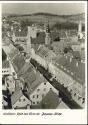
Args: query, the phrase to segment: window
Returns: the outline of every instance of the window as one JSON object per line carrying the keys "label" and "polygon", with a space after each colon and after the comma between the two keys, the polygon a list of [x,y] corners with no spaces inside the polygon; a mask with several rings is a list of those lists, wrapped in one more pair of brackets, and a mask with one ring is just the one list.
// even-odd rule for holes
{"label": "window", "polygon": [[7,83],[7,87],[9,87],[8,81]]}
{"label": "window", "polygon": [[38,93],[40,90],[41,89],[37,89]]}
{"label": "window", "polygon": [[35,104],[35,102],[32,103]]}
{"label": "window", "polygon": [[39,104],[38,100],[37,103],[38,104]]}
{"label": "window", "polygon": [[25,98],[22,100],[25,101]]}
{"label": "window", "polygon": [[33,98],[35,98],[35,95],[33,95]]}
{"label": "window", "polygon": [[16,106],[15,109],[18,109],[18,106]]}
{"label": "window", "polygon": [[43,84],[46,85],[46,83]]}
{"label": "window", "polygon": [[40,95],[37,95],[37,99],[39,96]]}

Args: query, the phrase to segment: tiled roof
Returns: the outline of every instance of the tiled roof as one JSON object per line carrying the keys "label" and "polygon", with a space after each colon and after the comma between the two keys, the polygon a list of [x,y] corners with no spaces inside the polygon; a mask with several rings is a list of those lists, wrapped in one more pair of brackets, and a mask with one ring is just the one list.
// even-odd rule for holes
{"label": "tiled roof", "polygon": [[25,64],[25,60],[23,56],[19,53],[19,54],[15,56],[16,57],[12,60],[12,64],[16,72],[18,73],[24,65]]}
{"label": "tiled roof", "polygon": [[53,49],[57,54],[60,53],[61,50],[62,52],[67,45],[67,44],[64,40],[60,40],[62,41],[54,42],[52,44]]}
{"label": "tiled roof", "polygon": [[37,52],[39,53],[37,54],[44,58],[49,60],[50,59],[54,58],[56,56],[54,52],[53,51],[48,49],[47,47],[43,46],[39,47],[39,48]]}
{"label": "tiled roof", "polygon": [[9,55],[11,61],[13,58],[15,58],[13,57],[19,53],[18,49],[17,49],[14,47],[11,49],[9,46],[10,50],[10,51],[8,55]]}
{"label": "tiled roof", "polygon": [[9,68],[10,64],[9,66],[9,61],[5,60],[6,61],[2,61],[2,68]]}
{"label": "tiled roof", "polygon": [[42,83],[46,81],[46,79],[41,75],[40,74],[38,71],[37,73],[31,72],[31,75],[30,75],[26,78],[27,82],[26,80],[29,91],[29,93],[31,93]]}
{"label": "tiled roof", "polygon": [[49,56],[48,55],[49,51],[48,48],[44,47],[46,46],[41,46],[38,51],[39,55],[43,57]]}
{"label": "tiled roof", "polygon": [[42,83],[48,81],[38,72],[36,72],[36,79],[31,85],[32,90],[34,91],[36,87]]}
{"label": "tiled roof", "polygon": [[19,72],[19,77],[26,73],[28,70],[29,68],[31,71],[31,65],[27,62],[25,62],[25,63]]}
{"label": "tiled roof", "polygon": [[[78,66],[76,66],[77,60],[73,59],[72,60],[70,63],[70,57],[67,57],[67,58],[64,56],[59,59],[56,59],[55,64],[56,66],[68,74],[81,84],[84,84],[85,82],[85,64],[80,62],[78,62]],[[66,70],[64,70],[65,67]],[[73,75],[70,74],[73,73]]]}
{"label": "tiled roof", "polygon": [[17,89],[11,97],[11,102],[13,106],[18,100],[19,100],[22,95],[23,97],[23,94],[21,90],[19,88],[18,91]]}
{"label": "tiled roof", "polygon": [[45,32],[39,32],[38,34],[37,32],[37,37],[35,38],[31,38],[31,43],[34,44],[44,44],[45,42]]}
{"label": "tiled roof", "polygon": [[2,40],[2,45],[9,45],[11,42],[8,37],[4,36]]}

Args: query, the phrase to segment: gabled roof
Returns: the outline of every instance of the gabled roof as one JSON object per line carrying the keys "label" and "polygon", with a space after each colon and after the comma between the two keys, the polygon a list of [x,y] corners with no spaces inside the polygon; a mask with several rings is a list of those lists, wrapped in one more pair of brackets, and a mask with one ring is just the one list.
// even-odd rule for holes
{"label": "gabled roof", "polygon": [[31,68],[32,65],[28,62],[25,62],[24,66],[23,64],[23,68],[22,66],[19,72],[19,76],[21,76],[27,72],[29,68],[31,71],[32,66]]}
{"label": "gabled roof", "polygon": [[16,57],[12,60],[12,64],[16,72],[18,73],[22,68],[25,64],[25,60],[23,56],[19,53],[19,54],[15,56]]}
{"label": "gabled roof", "polygon": [[11,102],[13,106],[23,95],[22,91],[19,89],[17,89],[11,97]]}
{"label": "gabled roof", "polygon": [[26,79],[27,85],[29,92],[30,93],[31,93],[42,83],[47,81],[39,72],[33,73],[35,72],[31,72],[31,76],[30,74]]}
{"label": "gabled roof", "polygon": [[[77,59],[72,58],[72,60],[70,63],[70,57],[67,57],[67,58],[64,56],[60,57],[62,58],[56,59],[55,64],[55,65],[66,73],[70,75],[73,79],[77,81],[81,84],[83,85],[85,82],[85,64],[80,62],[80,61],[75,60]],[[78,61],[78,66],[76,66],[76,64]],[[64,70],[65,67],[66,70]],[[70,74],[73,73],[73,75]]]}
{"label": "gabled roof", "polygon": [[2,68],[9,68],[10,67],[9,62],[10,61],[4,60],[6,61],[2,61]]}
{"label": "gabled roof", "polygon": [[55,57],[56,56],[54,52],[53,51],[48,49],[48,47],[46,47],[42,45],[43,46],[40,46],[37,52],[39,56],[40,56],[46,59],[51,59]]}

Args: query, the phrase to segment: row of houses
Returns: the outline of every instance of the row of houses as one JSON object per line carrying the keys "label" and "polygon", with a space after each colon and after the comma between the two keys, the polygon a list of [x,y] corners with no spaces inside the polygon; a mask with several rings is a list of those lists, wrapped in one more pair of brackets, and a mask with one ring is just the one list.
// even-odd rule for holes
{"label": "row of houses", "polygon": [[46,69],[48,69],[48,70],[58,82],[68,89],[68,92],[69,90],[71,94],[73,99],[82,107],[84,107],[85,99],[85,63],[76,59],[73,55],[68,54],[60,55],[59,53],[57,57],[54,52],[51,50],[50,50],[46,47],[42,45],[43,46],[40,46],[36,53],[35,53],[33,49],[32,52],[32,58],[35,60],[42,66]]}
{"label": "row of houses", "polygon": [[[11,97],[11,105],[13,109],[28,108],[26,109],[35,108],[46,108],[44,109],[51,108],[57,108],[60,102],[59,99],[59,93],[44,77],[37,71],[35,69],[30,62],[26,62],[24,56],[23,57],[17,48],[12,45],[11,40],[8,45],[4,44],[3,47],[3,51],[6,53],[7,57],[6,61],[9,62],[8,68],[10,69],[10,70],[7,75],[4,71],[3,75],[3,79],[4,77],[5,83],[2,85],[6,87],[3,87],[3,92],[9,90],[9,93]],[[5,71],[7,67],[3,66],[2,68],[2,72],[3,70]],[[8,98],[3,93],[3,97],[6,97],[8,101]],[[48,97],[50,101],[48,103]],[[4,98],[3,101],[4,103]]]}

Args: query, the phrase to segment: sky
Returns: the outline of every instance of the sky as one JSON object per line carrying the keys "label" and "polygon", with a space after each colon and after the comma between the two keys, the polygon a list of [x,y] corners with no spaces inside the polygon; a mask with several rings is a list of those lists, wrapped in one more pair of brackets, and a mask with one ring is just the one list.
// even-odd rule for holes
{"label": "sky", "polygon": [[28,14],[40,12],[53,13],[51,14],[65,15],[76,14],[85,12],[84,11],[84,7],[85,7],[83,3],[3,3],[2,6],[2,13],[18,14]]}

